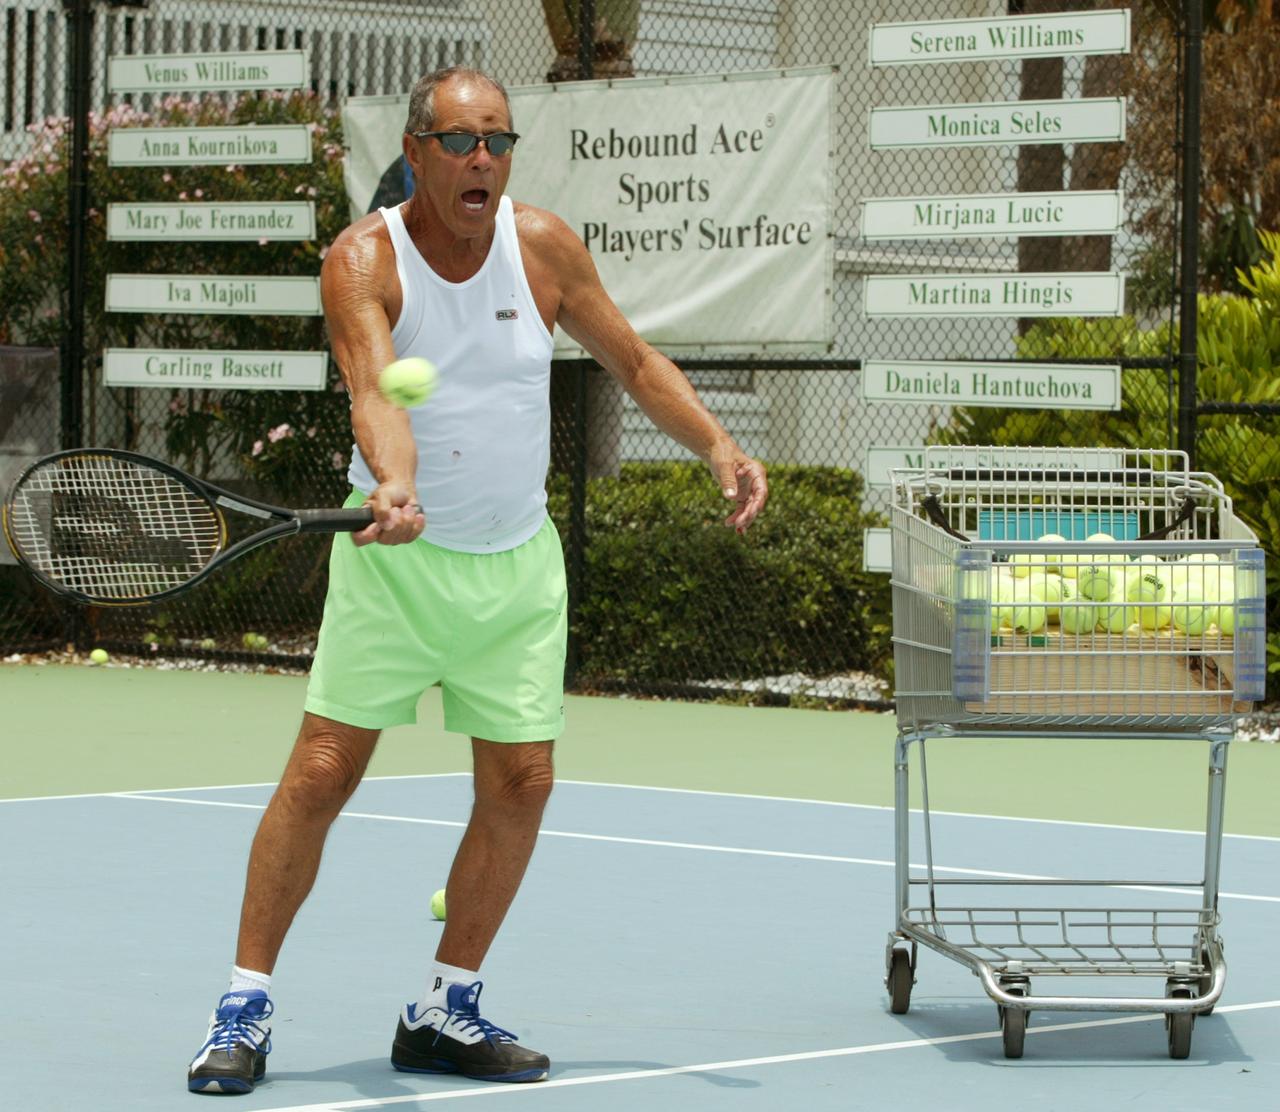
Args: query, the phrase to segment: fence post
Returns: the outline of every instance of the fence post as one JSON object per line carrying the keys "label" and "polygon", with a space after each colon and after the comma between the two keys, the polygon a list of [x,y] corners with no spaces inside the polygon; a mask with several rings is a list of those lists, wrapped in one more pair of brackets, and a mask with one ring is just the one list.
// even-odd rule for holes
{"label": "fence post", "polygon": [[93,15],[91,0],[64,0],[68,29],[67,109],[71,126],[71,147],[68,181],[68,250],[67,271],[68,289],[61,366],[61,443],[63,448],[81,447],[83,443],[83,381],[85,357],[85,293],[87,281],[86,226],[88,203],[88,163]]}
{"label": "fence post", "polygon": [[1180,275],[1178,429],[1178,447],[1185,452],[1193,468],[1196,460],[1197,406],[1198,279],[1201,159],[1201,101],[1203,22],[1202,0],[1184,0],[1186,38],[1183,97],[1182,224],[1181,230]]}

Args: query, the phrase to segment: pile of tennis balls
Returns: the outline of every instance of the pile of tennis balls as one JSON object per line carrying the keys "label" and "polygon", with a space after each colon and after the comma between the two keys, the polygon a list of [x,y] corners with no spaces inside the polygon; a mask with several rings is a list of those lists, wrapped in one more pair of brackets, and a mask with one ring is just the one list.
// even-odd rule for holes
{"label": "pile of tennis balls", "polygon": [[[1222,635],[1234,636],[1235,602],[1234,568],[1211,554],[1186,555],[1170,560],[1147,556],[1129,559],[1121,555],[1073,555],[1066,559],[1018,552],[1005,563],[993,565],[991,573],[991,632],[1012,631],[1034,635],[1055,626],[1064,634],[1155,632],[1167,628],[1191,636],[1203,635],[1215,626]],[[1111,535],[1099,532],[1086,538],[1085,544],[1115,544]],[[1044,542],[1067,543],[1061,535],[1047,534],[1040,538]]]}

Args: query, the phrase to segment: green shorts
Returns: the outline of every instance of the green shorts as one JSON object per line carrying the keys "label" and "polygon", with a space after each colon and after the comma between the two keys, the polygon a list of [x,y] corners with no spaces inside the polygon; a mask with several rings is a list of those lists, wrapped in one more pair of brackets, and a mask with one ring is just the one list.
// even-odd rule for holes
{"label": "green shorts", "polygon": [[[567,595],[563,554],[558,534],[549,517],[534,537],[511,550],[476,554],[448,550],[422,540],[395,546],[372,544],[357,548],[347,534],[334,537],[330,561],[330,582],[305,705],[309,712],[347,724],[375,729],[416,722],[416,706],[425,689],[438,682],[443,690],[444,728],[494,742],[552,741],[564,729],[563,688],[567,630]],[[355,493],[346,505],[362,505],[365,496]]]}

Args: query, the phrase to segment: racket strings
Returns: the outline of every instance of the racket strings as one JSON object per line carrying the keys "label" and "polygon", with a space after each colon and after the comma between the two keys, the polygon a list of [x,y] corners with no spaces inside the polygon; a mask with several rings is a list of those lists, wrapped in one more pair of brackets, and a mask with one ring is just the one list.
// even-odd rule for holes
{"label": "racket strings", "polygon": [[220,551],[225,539],[221,514],[202,496],[167,473],[132,461],[109,456],[82,455],[53,460],[29,473],[11,498],[9,509],[9,533],[21,556],[45,577],[82,594],[110,601],[136,599],[181,586],[198,574]]}

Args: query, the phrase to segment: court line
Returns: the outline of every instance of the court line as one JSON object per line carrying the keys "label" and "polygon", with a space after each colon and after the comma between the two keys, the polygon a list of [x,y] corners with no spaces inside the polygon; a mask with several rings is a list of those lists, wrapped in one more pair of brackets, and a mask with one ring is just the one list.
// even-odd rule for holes
{"label": "court line", "polygon": [[[536,1084],[500,1086],[478,1084],[462,1089],[453,1089],[421,1094],[405,1094],[382,1098],[365,1098],[269,1108],[262,1112],[340,1112],[472,1097],[541,1093],[546,1089],[668,1077],[845,1057],[1001,1038],[999,1029],[985,1032],[898,1041],[806,1052],[581,1077],[557,1078]],[[1163,1013],[1157,1013],[1030,1027],[1025,1031],[1028,1036],[1164,1020]],[[1218,1006],[1215,1015],[1280,1007],[1280,999],[1238,1005]]]}
{"label": "court line", "polygon": [[[555,783],[576,786],[597,787],[824,806],[860,810],[893,812],[892,806],[806,798],[671,787],[569,779],[558,779]],[[980,813],[933,810],[932,815],[984,820],[1057,825],[1112,830],[1204,836],[1204,830],[1155,827]],[[0,798],[0,804],[7,803],[112,797],[124,794],[137,794],[228,790],[253,787],[275,787],[278,781],[241,784],[183,786],[161,789],[143,789],[29,797]],[[363,777],[362,782],[471,777],[471,772],[448,772],[429,774],[405,774]],[[1224,832],[1224,838],[1280,843],[1280,836],[1273,836]],[[923,813],[921,808],[911,808],[910,813],[917,816]]]}
{"label": "court line", "polygon": [[[896,862],[889,860],[716,845],[541,829],[538,836],[632,845],[835,863],[839,863],[893,868]],[[113,794],[114,798],[263,811],[266,805],[227,801],[207,800],[122,792]],[[459,828],[466,828],[463,821],[388,815],[342,810],[338,817]],[[934,872],[1037,882],[1056,879],[1048,876],[981,869],[935,865]],[[1115,885],[1117,889],[1177,894],[1184,896],[1196,896],[1195,890],[1153,885]],[[1280,896],[1220,892],[1218,898],[1280,903]],[[924,864],[910,863],[912,869],[925,869]]]}

